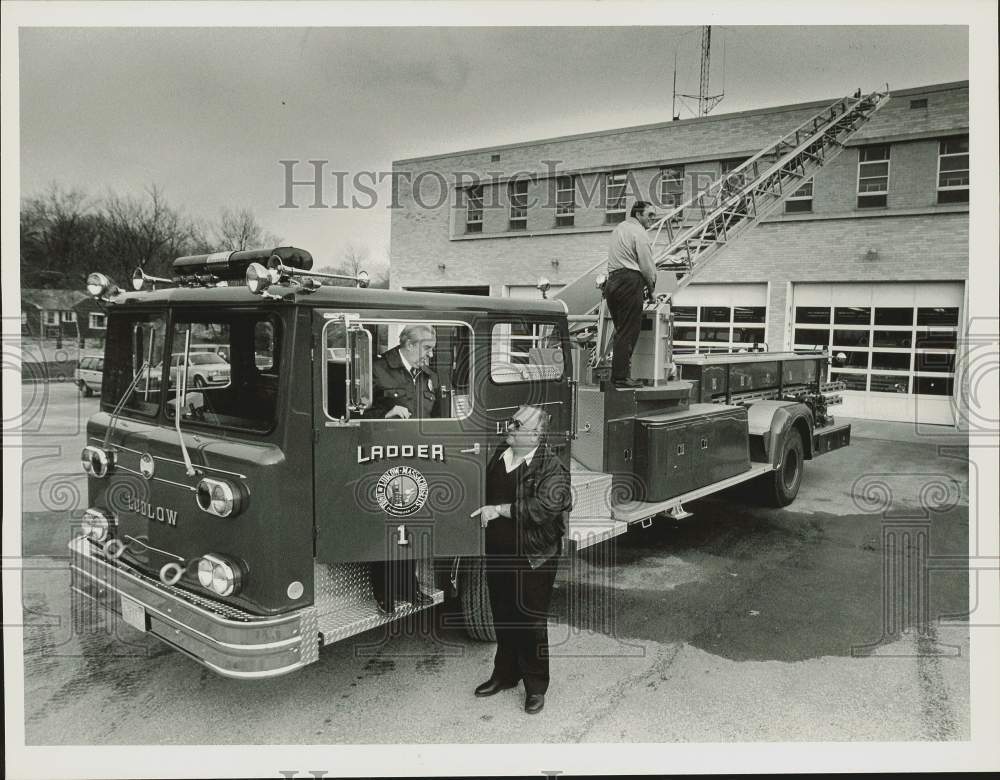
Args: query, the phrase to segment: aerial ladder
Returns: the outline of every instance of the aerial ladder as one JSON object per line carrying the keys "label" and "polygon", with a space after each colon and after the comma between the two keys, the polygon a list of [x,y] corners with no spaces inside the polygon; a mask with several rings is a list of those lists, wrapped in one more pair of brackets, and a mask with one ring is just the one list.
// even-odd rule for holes
{"label": "aerial ladder", "polygon": [[[670,334],[669,302],[734,241],[775,211],[789,197],[843,150],[846,144],[890,98],[888,87],[863,96],[860,91],[833,102],[777,141],[763,149],[657,220],[651,228],[653,255],[658,272],[653,302],[645,310],[655,312],[656,331],[665,323]],[[571,332],[580,344],[593,344],[588,362],[593,369],[607,368],[613,327],[602,293],[607,261],[601,261],[553,295],[567,306]],[[666,349],[655,349],[653,383],[657,385],[669,377],[673,364],[671,339],[657,334],[656,343],[666,343]]]}

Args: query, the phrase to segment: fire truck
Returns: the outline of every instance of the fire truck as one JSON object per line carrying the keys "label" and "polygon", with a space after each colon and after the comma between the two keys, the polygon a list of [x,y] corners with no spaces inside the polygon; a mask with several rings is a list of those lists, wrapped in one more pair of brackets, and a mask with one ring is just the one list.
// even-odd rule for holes
{"label": "fire truck", "polygon": [[[574,500],[564,541],[565,555],[600,544],[659,517],[688,518],[690,502],[743,482],[753,485],[761,498],[781,507],[796,499],[806,461],[850,443],[850,427],[828,413],[843,386],[825,381],[831,356],[821,351],[674,355],[671,298],[732,241],[769,214],[838,152],[888,98],[887,91],[844,97],[665,215],[654,225],[658,279],[633,362],[633,375],[645,378],[645,386],[619,390],[607,382],[612,326],[600,292],[603,266],[596,266],[550,299],[525,300],[369,289],[363,273],[349,286],[323,285],[309,253],[293,246],[177,258],[170,278],[156,278],[138,268],[127,291],[99,272],[88,277],[88,292],[107,306],[107,329],[101,409],[89,419],[81,461],[88,478],[88,503],[70,547],[74,614],[109,613],[228,677],[255,678],[286,674],[317,660],[322,646],[427,609],[455,592],[470,636],[491,639],[492,626],[483,572],[484,534],[472,512],[485,503],[485,468],[519,405],[538,405],[550,414],[547,441],[570,470]],[[434,328],[434,416],[405,419],[373,417],[373,363],[414,323]],[[423,596],[386,614],[375,606],[371,562],[412,560]],[[223,354],[226,364],[204,381],[194,381],[199,356]]]}

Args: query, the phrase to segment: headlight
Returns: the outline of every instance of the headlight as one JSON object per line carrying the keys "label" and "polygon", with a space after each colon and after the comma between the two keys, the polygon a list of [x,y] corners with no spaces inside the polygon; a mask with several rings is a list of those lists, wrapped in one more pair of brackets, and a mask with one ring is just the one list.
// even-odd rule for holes
{"label": "headlight", "polygon": [[207,554],[200,559],[198,565],[198,580],[202,587],[220,596],[229,596],[238,593],[242,584],[242,573],[240,567],[232,561],[218,554]]}
{"label": "headlight", "polygon": [[227,481],[210,478],[204,478],[197,484],[196,499],[199,506],[205,512],[221,517],[229,517],[239,513],[244,508],[246,501],[245,492],[239,487]]}
{"label": "headlight", "polygon": [[250,263],[246,271],[245,277],[247,286],[251,293],[257,294],[263,292],[272,282],[271,274],[267,268],[259,263]]}
{"label": "headlight", "polygon": [[88,293],[95,298],[107,295],[117,295],[119,291],[116,285],[110,278],[103,274],[99,273],[92,273],[88,275],[86,285]]}
{"label": "headlight", "polygon": [[84,447],[81,453],[81,464],[86,474],[98,478],[103,478],[107,476],[114,463],[114,458],[113,454],[100,448],[88,445]]}
{"label": "headlight", "polygon": [[98,543],[104,542],[109,537],[109,530],[113,520],[101,510],[93,508],[89,508],[84,513],[81,523],[81,532],[88,539]]}

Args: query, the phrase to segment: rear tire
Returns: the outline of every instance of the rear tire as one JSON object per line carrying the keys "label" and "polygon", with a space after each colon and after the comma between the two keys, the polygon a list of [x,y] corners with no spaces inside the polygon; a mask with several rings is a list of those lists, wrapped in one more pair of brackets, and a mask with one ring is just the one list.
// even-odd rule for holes
{"label": "rear tire", "polygon": [[765,498],[768,504],[777,507],[783,507],[792,503],[796,497],[800,487],[804,468],[804,448],[801,434],[798,429],[792,428],[787,434],[784,440],[779,466],[766,480],[767,489],[765,493]]}
{"label": "rear tire", "polygon": [[485,558],[480,557],[463,559],[459,582],[459,593],[466,631],[471,638],[480,641],[495,641],[496,637],[486,578]]}
{"label": "rear tire", "polygon": [[79,383],[79,387],[82,396],[88,398],[93,396],[93,392],[91,388],[87,385],[85,381],[81,380]]}

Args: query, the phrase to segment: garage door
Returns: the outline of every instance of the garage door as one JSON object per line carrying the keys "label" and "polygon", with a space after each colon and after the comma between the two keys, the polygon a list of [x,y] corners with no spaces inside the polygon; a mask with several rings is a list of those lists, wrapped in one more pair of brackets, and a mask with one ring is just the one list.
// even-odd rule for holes
{"label": "garage door", "polygon": [[688,286],[676,295],[673,308],[674,320],[674,348],[676,354],[735,352],[752,349],[765,343],[767,284],[703,284]]}
{"label": "garage door", "polygon": [[964,283],[935,282],[931,283],[797,284],[793,291],[793,342],[797,350],[820,346],[845,357],[843,365],[830,367],[829,379],[843,381],[848,387],[840,413],[850,417],[953,425],[952,397],[955,391],[955,362],[958,328],[962,315]]}

